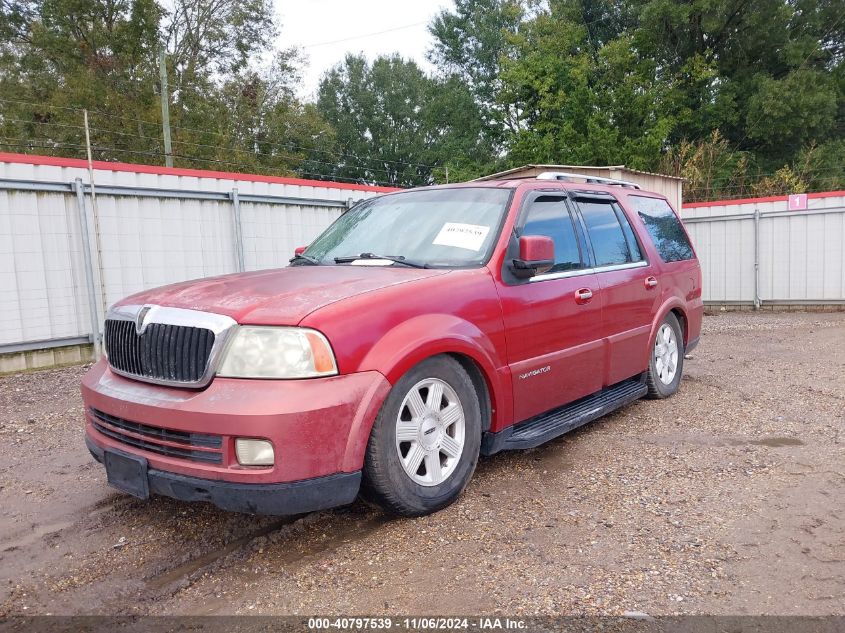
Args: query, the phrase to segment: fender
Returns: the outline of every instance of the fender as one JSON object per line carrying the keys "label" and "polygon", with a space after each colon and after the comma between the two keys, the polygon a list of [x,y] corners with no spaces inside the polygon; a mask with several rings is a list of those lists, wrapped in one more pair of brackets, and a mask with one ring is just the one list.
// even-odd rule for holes
{"label": "fender", "polygon": [[492,341],[472,323],[453,315],[445,314],[435,314],[416,317],[405,321],[393,328],[374,345],[360,363],[357,372],[375,368],[385,376],[386,382],[367,397],[355,419],[348,438],[344,459],[344,470],[349,472],[360,469],[363,464],[364,454],[374,422],[391,386],[397,382],[410,368],[429,357],[446,353],[463,354],[476,362],[487,385],[491,403],[491,429],[498,429],[503,420],[509,420],[512,416],[509,372],[507,365],[497,370],[498,361]]}
{"label": "fender", "polygon": [[429,357],[446,353],[462,354],[472,359],[479,367],[488,387],[493,413],[492,428],[496,428],[497,422],[509,419],[511,407],[508,376],[502,373],[507,373],[507,364],[498,357],[495,346],[489,337],[474,324],[456,315],[439,313],[418,316],[403,322],[386,333],[368,352],[359,365],[358,370],[379,369],[391,384],[395,384],[410,368]]}

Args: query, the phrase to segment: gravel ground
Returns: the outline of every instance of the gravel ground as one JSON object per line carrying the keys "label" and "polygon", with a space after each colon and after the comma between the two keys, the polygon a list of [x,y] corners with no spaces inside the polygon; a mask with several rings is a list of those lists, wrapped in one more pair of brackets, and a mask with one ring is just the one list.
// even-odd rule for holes
{"label": "gravel ground", "polygon": [[702,343],[686,366],[680,394],[667,401],[641,401],[538,449],[502,454],[483,460],[460,502],[436,515],[414,520],[393,520],[361,502],[343,509],[284,520],[225,513],[205,504],[184,504],[159,497],[144,503],[112,491],[84,447],[78,383],[84,367],[0,377],[0,614],[259,614],[620,614],[628,610],[656,614],[845,614],[845,467],[842,448],[845,423],[845,314],[728,314],[706,318]]}

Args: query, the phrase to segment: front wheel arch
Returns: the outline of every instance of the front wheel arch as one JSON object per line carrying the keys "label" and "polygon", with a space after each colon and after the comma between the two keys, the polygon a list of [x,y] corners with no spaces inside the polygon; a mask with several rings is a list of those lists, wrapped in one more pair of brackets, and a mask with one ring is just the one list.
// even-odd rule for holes
{"label": "front wheel arch", "polygon": [[446,354],[459,362],[470,377],[475,387],[478,398],[481,411],[482,421],[482,432],[490,431],[492,421],[493,408],[489,378],[477,362],[472,357],[459,353],[450,353]]}
{"label": "front wheel arch", "polygon": [[479,393],[485,392],[487,398],[482,398],[482,410],[484,414],[485,430],[498,430],[505,424],[509,424],[512,417],[512,394],[506,360],[498,356],[497,347],[489,337],[471,322],[454,315],[434,314],[406,320],[385,334],[367,354],[354,371],[376,370],[383,374],[392,386],[414,367],[427,359],[440,355],[448,355],[458,361],[470,375]]}

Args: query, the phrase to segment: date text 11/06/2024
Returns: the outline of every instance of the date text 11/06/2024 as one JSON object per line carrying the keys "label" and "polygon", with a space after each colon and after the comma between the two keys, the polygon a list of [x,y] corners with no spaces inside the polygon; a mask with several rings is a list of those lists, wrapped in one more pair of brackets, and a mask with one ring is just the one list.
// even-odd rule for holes
{"label": "date text 11/06/2024", "polygon": [[308,630],[359,630],[363,629],[384,630],[394,629],[415,630],[523,630],[527,628],[527,624],[524,620],[507,618],[491,617],[470,618],[466,617],[409,617],[401,618],[379,617],[370,618],[362,617],[338,617],[334,618],[310,618],[307,624]]}

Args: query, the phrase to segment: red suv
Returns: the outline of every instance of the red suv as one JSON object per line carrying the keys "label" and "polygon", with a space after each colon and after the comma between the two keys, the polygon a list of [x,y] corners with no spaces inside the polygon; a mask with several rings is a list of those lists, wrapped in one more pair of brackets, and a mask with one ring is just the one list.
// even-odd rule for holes
{"label": "red suv", "polygon": [[114,487],[144,499],[154,493],[186,500],[206,500],[228,510],[266,514],[294,514],[353,502],[361,489],[394,513],[411,516],[437,511],[456,499],[470,480],[480,454],[534,447],[641,397],[666,398],[678,390],[685,352],[698,343],[702,317],[701,270],[684,228],[665,198],[624,182],[549,172],[536,179],[483,182],[408,190],[363,201],[342,216],[285,267],[181,283],[133,295],[112,307],[105,323],[106,358],[97,363],[83,379],[87,445]]}

